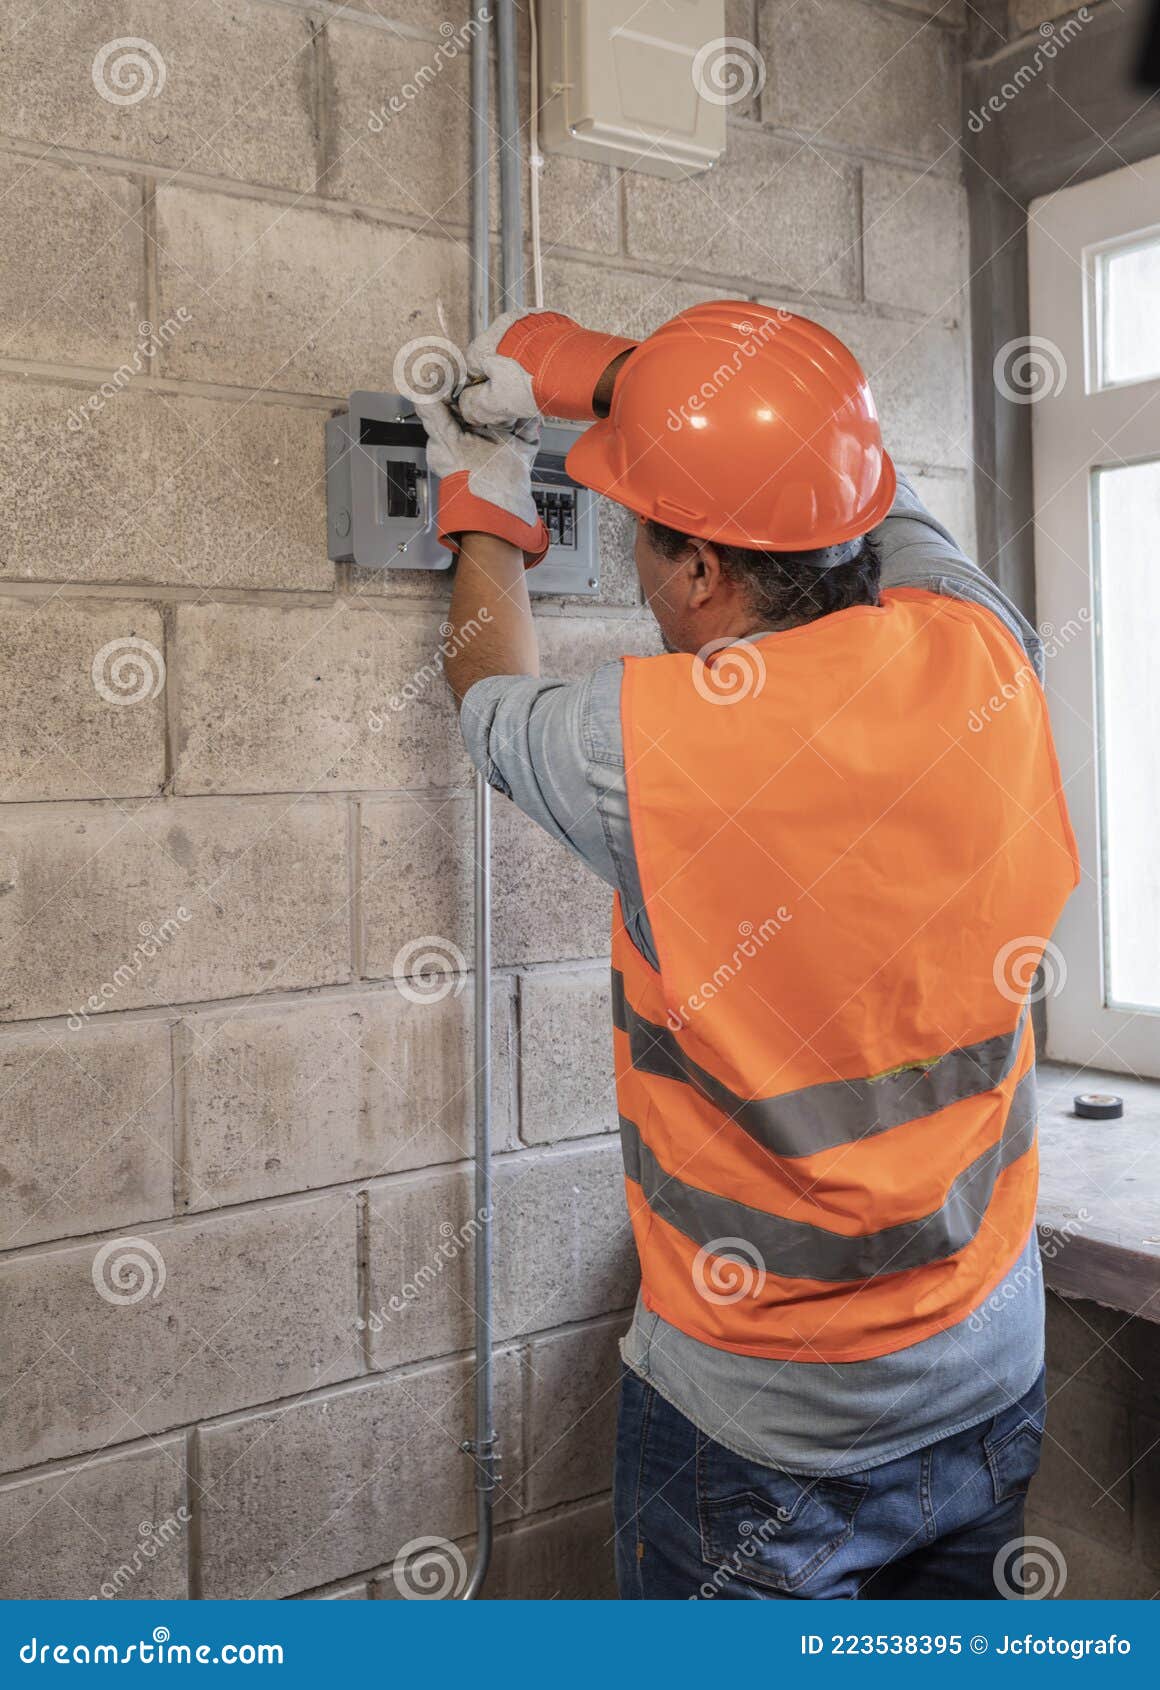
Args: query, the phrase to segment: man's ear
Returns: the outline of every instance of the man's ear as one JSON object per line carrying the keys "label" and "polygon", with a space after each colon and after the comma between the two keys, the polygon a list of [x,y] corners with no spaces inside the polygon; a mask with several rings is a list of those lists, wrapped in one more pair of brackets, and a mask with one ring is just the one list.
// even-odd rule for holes
{"label": "man's ear", "polygon": [[690,609],[699,609],[720,593],[723,577],[722,565],[718,551],[713,542],[697,542],[691,552],[686,566],[688,583]]}

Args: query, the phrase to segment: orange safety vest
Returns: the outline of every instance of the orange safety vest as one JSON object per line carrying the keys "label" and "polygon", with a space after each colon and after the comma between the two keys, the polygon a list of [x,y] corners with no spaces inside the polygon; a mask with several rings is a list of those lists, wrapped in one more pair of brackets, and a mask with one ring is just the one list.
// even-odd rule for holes
{"label": "orange safety vest", "polygon": [[647,1307],[687,1334],[727,1351],[821,1363],[864,1359],[906,1347],[965,1318],[1008,1273],[1034,1225],[1037,1173],[1034,1043],[1026,992],[1079,869],[1042,692],[1028,659],[993,613],[966,602],[907,588],[799,627],[728,647],[707,664],[686,654],[625,659],[621,704],[631,831],[660,971],[648,964],[627,934],[618,900],[613,921],[614,1044],[627,1191]]}

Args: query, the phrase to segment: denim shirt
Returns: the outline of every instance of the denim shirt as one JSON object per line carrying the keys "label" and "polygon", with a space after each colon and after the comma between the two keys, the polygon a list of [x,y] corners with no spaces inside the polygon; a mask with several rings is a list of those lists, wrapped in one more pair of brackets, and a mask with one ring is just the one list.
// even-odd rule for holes
{"label": "denim shirt", "polygon": [[[622,1349],[625,1361],[706,1434],[751,1459],[798,1472],[845,1472],[887,1461],[993,1415],[1028,1391],[1043,1362],[1043,1291],[1034,1231],[1020,1260],[987,1302],[956,1326],[892,1355],[838,1366],[820,1362],[775,1361],[716,1350],[668,1325],[639,1304]],[[491,784],[619,893],[629,937],[654,968],[658,962],[637,868],[628,806],[620,710],[621,662],[617,659],[576,682],[540,677],[491,677],[472,686],[462,703],[461,726],[469,755]],[[1038,674],[1042,675],[1042,644],[1035,630],[923,506],[910,484],[901,477],[894,506],[873,534],[882,558],[882,588],[913,587],[973,601],[993,611],[1024,646]]]}

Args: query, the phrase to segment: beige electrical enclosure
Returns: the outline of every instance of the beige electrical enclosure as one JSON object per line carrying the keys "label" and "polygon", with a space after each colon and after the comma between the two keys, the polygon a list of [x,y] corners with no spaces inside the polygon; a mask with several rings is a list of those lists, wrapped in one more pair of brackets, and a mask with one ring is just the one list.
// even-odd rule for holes
{"label": "beige electrical enclosure", "polygon": [[539,9],[543,149],[672,178],[711,168],[726,148],[726,110],[737,75],[754,75],[755,66],[736,63],[738,51],[753,55],[749,43],[725,39],[724,0],[589,0],[553,0]]}

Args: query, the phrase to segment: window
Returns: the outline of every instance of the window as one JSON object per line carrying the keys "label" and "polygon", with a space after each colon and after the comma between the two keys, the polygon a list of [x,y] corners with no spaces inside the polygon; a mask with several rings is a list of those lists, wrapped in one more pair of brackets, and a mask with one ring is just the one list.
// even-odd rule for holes
{"label": "window", "polygon": [[1032,203],[1029,228],[1031,353],[1039,373],[1024,395],[1032,405],[1037,612],[1047,652],[1047,688],[1065,788],[1083,864],[1083,879],[1053,937],[1057,948],[1046,1000],[1049,1054],[1072,1061],[1160,1076],[1160,158],[1062,190]]}

